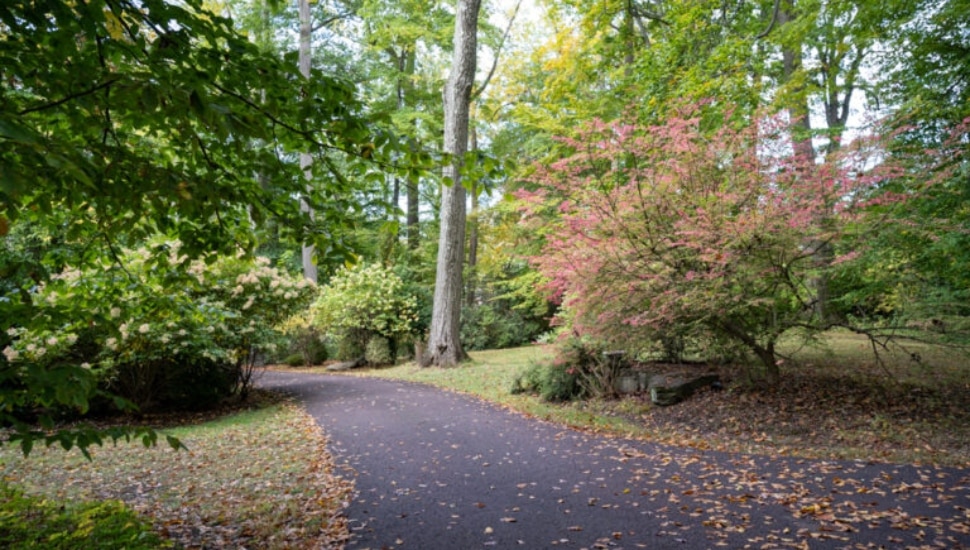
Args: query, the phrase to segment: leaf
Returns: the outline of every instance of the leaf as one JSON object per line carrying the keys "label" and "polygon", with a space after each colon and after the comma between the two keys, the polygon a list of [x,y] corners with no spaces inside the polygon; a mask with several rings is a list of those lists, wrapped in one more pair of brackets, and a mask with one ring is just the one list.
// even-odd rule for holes
{"label": "leaf", "polygon": [[174,450],[187,450],[187,446],[186,448],[179,439],[175,437],[170,435],[166,435],[166,440],[169,446]]}
{"label": "leaf", "polygon": [[29,436],[22,438],[20,442],[20,447],[22,452],[25,457],[28,456],[33,448],[33,438]]}

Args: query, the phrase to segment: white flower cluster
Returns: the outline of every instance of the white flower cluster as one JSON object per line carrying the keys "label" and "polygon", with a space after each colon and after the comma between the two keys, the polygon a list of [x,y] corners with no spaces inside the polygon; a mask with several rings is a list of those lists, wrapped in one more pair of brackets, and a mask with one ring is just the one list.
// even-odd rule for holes
{"label": "white flower cluster", "polygon": [[[266,347],[276,324],[291,315],[311,298],[312,283],[271,266],[268,258],[222,257],[210,262],[195,260],[184,265],[189,277],[178,293],[169,293],[171,283],[153,266],[158,245],[124,252],[125,269],[143,284],[132,285],[130,277],[118,277],[119,267],[108,263],[89,270],[69,269],[56,276],[46,285],[39,285],[34,294],[37,305],[84,311],[78,317],[77,328],[89,330],[91,312],[97,313],[95,335],[102,342],[101,355],[87,359],[86,368],[93,364],[103,366],[121,361],[137,361],[174,353],[206,353],[205,357],[225,357],[236,348],[250,350],[253,345]],[[12,342],[0,352],[8,362],[50,362],[66,353],[77,340],[77,334],[67,325],[40,330],[8,329]],[[183,264],[186,257],[178,256],[180,242],[167,243],[169,262]]]}
{"label": "white flower cluster", "polygon": [[78,338],[77,334],[70,332],[59,335],[54,334],[48,331],[36,332],[27,331],[21,328],[9,328],[6,333],[15,340],[10,344],[6,346],[2,352],[7,361],[11,363],[21,361],[41,362],[55,357],[75,344]]}

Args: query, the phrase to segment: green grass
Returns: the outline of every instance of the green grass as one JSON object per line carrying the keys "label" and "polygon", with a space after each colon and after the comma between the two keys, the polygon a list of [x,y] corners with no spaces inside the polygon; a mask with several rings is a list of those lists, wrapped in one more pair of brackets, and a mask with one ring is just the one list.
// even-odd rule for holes
{"label": "green grass", "polygon": [[119,500],[153,524],[157,532],[185,546],[214,545],[221,538],[235,547],[283,548],[325,546],[348,537],[347,525],[340,512],[352,489],[351,482],[338,475],[325,446],[325,439],[311,418],[298,407],[285,401],[203,422],[163,430],[179,438],[189,449],[177,452],[162,446],[146,450],[140,443],[109,445],[91,448],[92,462],[83,458],[78,451],[66,452],[58,447],[36,449],[24,458],[16,447],[0,446],[0,478],[31,496],[65,504]]}
{"label": "green grass", "polygon": [[653,407],[644,394],[617,400],[548,403],[532,395],[509,393],[515,377],[533,362],[550,362],[554,348],[542,346],[470,353],[472,360],[453,369],[421,368],[412,363],[386,368],[357,371],[358,375],[420,382],[475,396],[525,414],[576,428],[621,436],[643,438],[673,444],[733,451],[811,457],[970,465],[970,370],[966,350],[914,343],[876,360],[865,338],[846,332],[832,332],[823,336],[819,345],[805,347],[792,340],[783,342],[781,351],[791,357],[782,364],[782,383],[775,389],[762,389],[746,386],[742,368],[719,367],[722,378],[728,382],[728,392],[702,392],[686,402],[667,408]]}
{"label": "green grass", "polygon": [[[356,375],[380,377],[423,383],[475,396],[530,416],[580,429],[604,433],[632,436],[645,435],[643,427],[623,415],[583,402],[550,403],[527,394],[511,395],[510,390],[519,373],[534,362],[550,362],[554,351],[551,346],[530,346],[510,349],[470,352],[471,360],[454,368],[422,368],[413,363],[402,364],[392,367],[354,371]],[[324,372],[322,368],[312,372]]]}

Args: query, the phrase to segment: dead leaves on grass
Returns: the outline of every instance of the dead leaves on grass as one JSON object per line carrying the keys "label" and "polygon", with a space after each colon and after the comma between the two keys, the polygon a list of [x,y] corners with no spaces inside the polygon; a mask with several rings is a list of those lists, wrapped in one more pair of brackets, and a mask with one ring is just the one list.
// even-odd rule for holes
{"label": "dead leaves on grass", "polygon": [[5,459],[6,476],[32,490],[83,498],[118,498],[151,519],[160,533],[186,548],[342,548],[350,534],[343,513],[353,490],[351,479],[341,476],[325,446],[327,440],[311,418],[295,405],[286,403],[261,411],[243,413],[257,415],[252,419],[235,422],[228,420],[177,430],[189,450],[179,452],[123,446],[95,449],[92,463],[74,463],[62,468],[64,455],[46,457],[40,461]]}
{"label": "dead leaves on grass", "polygon": [[[895,382],[885,379],[815,371],[810,367],[785,373],[777,387],[769,390],[734,388],[730,391],[700,391],[687,402],[671,407],[649,407],[636,418],[657,439],[667,443],[694,448],[813,458],[861,459],[902,463],[932,463],[970,467],[970,387],[958,384],[933,388]],[[721,378],[729,379],[734,376],[726,366]],[[632,399],[647,400],[644,395]]]}

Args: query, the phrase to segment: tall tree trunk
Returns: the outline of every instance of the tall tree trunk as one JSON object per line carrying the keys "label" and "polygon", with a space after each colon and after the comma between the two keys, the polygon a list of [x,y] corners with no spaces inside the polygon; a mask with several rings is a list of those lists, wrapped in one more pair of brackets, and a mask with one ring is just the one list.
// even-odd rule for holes
{"label": "tall tree trunk", "polygon": [[444,111],[445,115],[444,148],[451,160],[444,170],[444,176],[452,182],[442,190],[442,198],[439,243],[431,325],[428,346],[423,363],[441,366],[453,366],[467,357],[459,341],[465,229],[466,217],[465,193],[461,180],[461,169],[468,142],[469,109],[477,59],[477,26],[481,0],[458,0],[454,41],[453,65],[444,92]]}
{"label": "tall tree trunk", "polygon": [[[416,250],[420,244],[419,191],[417,176],[408,174],[406,181],[406,214],[407,244],[408,250]],[[402,53],[402,77],[399,82],[400,90],[400,103],[402,108],[407,106],[409,98],[413,96],[414,90],[413,78],[416,71],[416,45],[413,44]],[[414,135],[417,140],[417,127],[416,122],[412,122],[412,126],[415,130]],[[417,147],[416,143],[411,147]]]}
{"label": "tall tree trunk", "polygon": [[[304,78],[309,79],[311,63],[311,21],[309,0],[299,0],[299,21],[300,25],[299,42],[299,56],[298,60],[300,72]],[[314,249],[312,244],[304,243],[302,247],[302,264],[304,277],[314,282],[318,281],[317,266],[313,263]],[[300,166],[304,173],[308,183],[308,189],[312,182],[312,156],[308,153],[300,153]],[[301,198],[301,210],[312,219],[313,213],[306,201]]]}
{"label": "tall tree trunk", "polygon": [[[795,124],[793,128],[793,143],[796,154],[814,160],[816,154],[812,141],[812,128],[809,113],[808,95],[804,85],[800,85],[795,91],[793,104],[788,107]],[[787,44],[782,47],[783,69],[783,82],[791,82],[802,69],[803,56],[801,42],[794,45]],[[795,20],[794,11],[794,0],[784,0],[777,17],[779,26],[783,27]]]}
{"label": "tall tree trunk", "polygon": [[[480,187],[478,181],[471,181],[469,187],[471,207],[468,222],[469,237],[468,242],[468,277],[466,295],[466,303],[470,306],[474,305],[476,297],[477,278],[477,257],[479,234],[478,228],[479,200]],[[469,132],[470,136],[469,150],[473,152],[478,150],[477,132],[474,124],[470,124]]]}
{"label": "tall tree trunk", "polygon": [[[815,291],[814,312],[817,319],[823,326],[831,323],[831,309],[829,305],[831,298],[829,281],[827,270],[834,258],[832,245],[825,236],[825,227],[828,222],[827,217],[823,216],[816,220],[820,236],[809,240],[807,245],[813,252],[813,263],[818,275],[811,278],[811,284]],[[814,164],[818,154],[812,141],[812,127],[810,117],[809,97],[802,85],[795,93],[795,102],[790,111],[796,123],[793,129],[793,143],[795,154]],[[792,81],[802,69],[803,54],[802,43],[798,42],[793,45],[787,45],[782,48],[784,79],[787,83]],[[778,23],[783,26],[794,21],[794,0],[784,0],[778,15]],[[826,97],[826,115],[830,109]]]}

